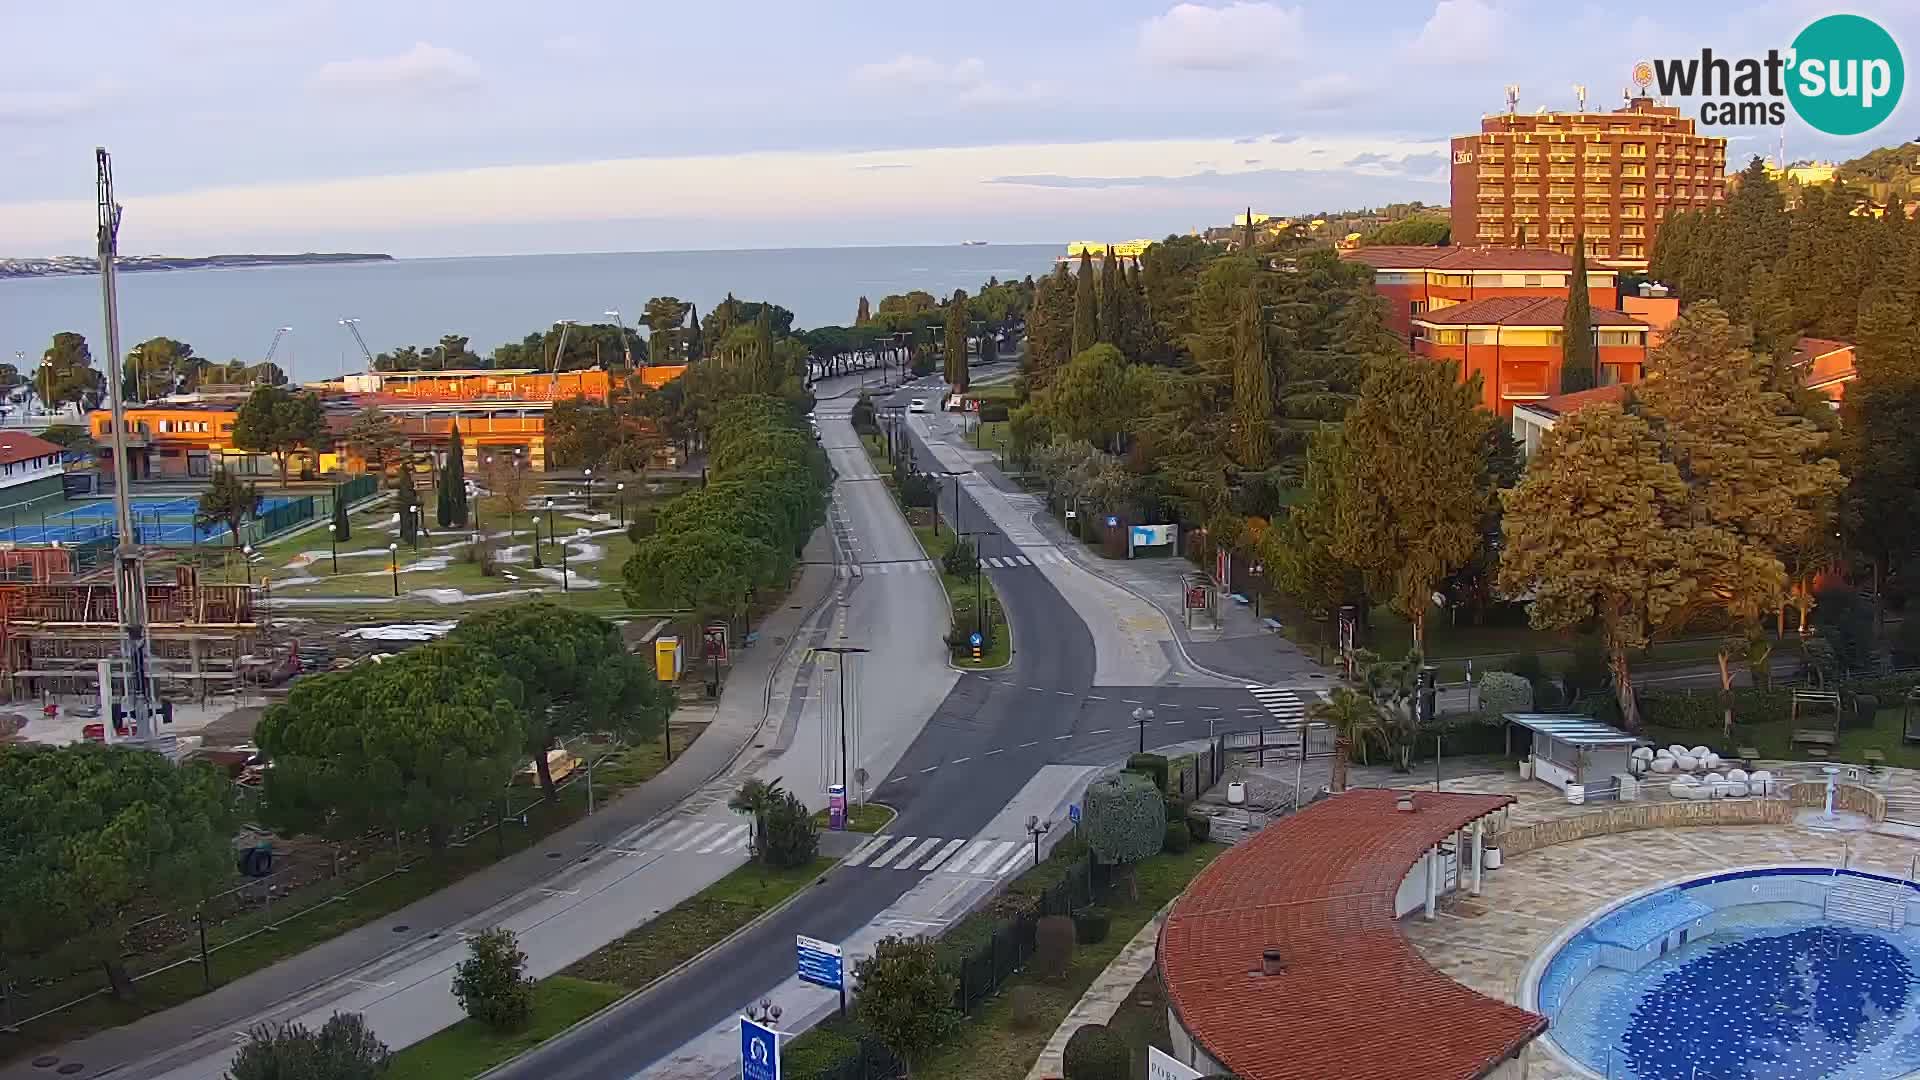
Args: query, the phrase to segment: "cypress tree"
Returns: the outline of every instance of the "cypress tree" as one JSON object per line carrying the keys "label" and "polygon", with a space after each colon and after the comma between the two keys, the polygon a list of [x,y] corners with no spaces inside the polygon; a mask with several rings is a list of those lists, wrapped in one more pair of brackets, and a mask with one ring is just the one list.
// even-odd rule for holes
{"label": "cypress tree", "polygon": [[770,304],[762,303],[755,324],[754,352],[753,359],[754,367],[751,384],[755,392],[768,392],[777,387],[780,381],[775,372],[770,314]]}
{"label": "cypress tree", "polygon": [[869,301],[866,296],[860,296],[858,303],[855,325],[859,326],[864,325],[870,321],[871,317]]}
{"label": "cypress tree", "polygon": [[1233,376],[1233,427],[1231,435],[1235,459],[1243,470],[1264,471],[1269,465],[1271,419],[1274,411],[1271,373],[1265,351],[1260,300],[1257,281],[1249,283],[1240,311]]}
{"label": "cypress tree", "polygon": [[1102,260],[1099,287],[1099,304],[1097,338],[1099,342],[1120,346],[1122,337],[1121,324],[1123,316],[1121,295],[1124,283],[1120,279],[1112,246],[1108,246]]}
{"label": "cypress tree", "polygon": [[1576,223],[1572,272],[1570,276],[1563,329],[1562,392],[1572,392],[1593,388],[1597,383],[1597,374],[1594,337],[1587,280],[1583,227]]}
{"label": "cypress tree", "polygon": [[1097,302],[1094,287],[1092,266],[1089,252],[1083,249],[1077,280],[1073,316],[1072,353],[1075,357],[1096,343],[1098,322]]}
{"label": "cypress tree", "polygon": [[944,348],[945,352],[946,380],[956,392],[964,391],[968,384],[967,347],[967,329],[968,301],[966,291],[957,289],[950,300],[946,315]]}
{"label": "cypress tree", "polygon": [[703,357],[704,349],[701,326],[696,306],[689,303],[689,323],[686,333],[685,360],[690,363]]}
{"label": "cypress tree", "polygon": [[1243,250],[1248,253],[1252,253],[1254,249],[1254,224],[1250,204],[1246,210],[1246,215],[1244,221],[1243,242]]}
{"label": "cypress tree", "polygon": [[449,458],[446,466],[445,483],[451,492],[452,512],[451,525],[464,528],[468,521],[469,507],[464,470],[464,454],[463,441],[456,422],[451,428]]}
{"label": "cypress tree", "polygon": [[332,529],[335,542],[345,542],[350,539],[350,528],[346,503],[339,495],[339,488],[336,486],[333,504]]}

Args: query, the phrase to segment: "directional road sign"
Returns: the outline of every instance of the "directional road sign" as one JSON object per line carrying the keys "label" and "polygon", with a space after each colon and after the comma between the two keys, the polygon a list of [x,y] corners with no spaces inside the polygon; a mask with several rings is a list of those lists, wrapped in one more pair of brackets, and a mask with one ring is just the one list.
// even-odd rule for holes
{"label": "directional road sign", "polygon": [[843,955],[840,945],[797,934],[797,975],[803,981],[838,990],[843,988]]}

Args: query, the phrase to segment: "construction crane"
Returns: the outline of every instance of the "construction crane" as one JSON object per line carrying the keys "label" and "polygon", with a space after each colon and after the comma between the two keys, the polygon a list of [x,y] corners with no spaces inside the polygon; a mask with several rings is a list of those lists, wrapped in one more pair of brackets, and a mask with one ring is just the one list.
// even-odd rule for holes
{"label": "construction crane", "polygon": [[[285,335],[291,332],[292,327],[282,326],[277,329],[263,360],[261,367],[264,375],[264,368],[272,365],[278,349]],[[291,381],[291,373],[289,373],[289,381]]]}
{"label": "construction crane", "polygon": [[355,318],[343,318],[339,320],[339,324],[348,329],[366,360],[368,373],[374,370],[374,357],[357,328],[359,320]]}
{"label": "construction crane", "polygon": [[[130,740],[158,748],[159,734],[154,728],[155,711],[148,678],[147,601],[143,559],[133,526],[129,497],[131,487],[125,407],[118,377],[106,378],[111,417],[115,517],[117,532],[115,592],[123,639],[122,647],[125,664],[125,691],[121,702]],[[110,155],[105,147],[97,147],[97,238],[107,356],[121,357],[115,274],[117,239],[122,209],[114,197]],[[103,661],[102,711],[106,714],[112,687]]]}

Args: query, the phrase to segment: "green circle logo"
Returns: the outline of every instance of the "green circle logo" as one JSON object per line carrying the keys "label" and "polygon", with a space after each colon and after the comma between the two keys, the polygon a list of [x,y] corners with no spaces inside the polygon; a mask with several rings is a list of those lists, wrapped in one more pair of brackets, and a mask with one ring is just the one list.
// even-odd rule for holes
{"label": "green circle logo", "polygon": [[1829,135],[1848,136],[1867,132],[1888,118],[1898,103],[1904,84],[1904,66],[1899,48],[1887,31],[1870,19],[1850,14],[1826,15],[1805,28],[1793,41],[1793,67],[1788,78],[1788,95],[1797,114],[1812,127]]}

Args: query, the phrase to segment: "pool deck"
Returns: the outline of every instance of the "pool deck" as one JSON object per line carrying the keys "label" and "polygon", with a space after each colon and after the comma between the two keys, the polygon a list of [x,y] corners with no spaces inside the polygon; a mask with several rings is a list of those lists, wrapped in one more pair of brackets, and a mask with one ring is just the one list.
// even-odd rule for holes
{"label": "pool deck", "polygon": [[[1845,856],[1850,867],[1906,878],[1920,842],[1884,833],[1834,834],[1793,826],[1759,825],[1655,829],[1569,841],[1508,858],[1501,869],[1486,874],[1481,897],[1449,897],[1431,923],[1416,914],[1402,921],[1402,929],[1425,959],[1451,978],[1491,996],[1518,1004],[1524,975],[1535,956],[1557,935],[1623,895],[1667,881],[1734,867],[1778,863],[1836,867]],[[1559,1080],[1578,1076],[1536,1045],[1523,1052],[1526,1080]],[[1554,794],[1554,799],[1534,798],[1512,809],[1517,824],[1528,812],[1559,817],[1582,810]],[[1459,780],[1463,790],[1489,790],[1490,775],[1475,786],[1467,776]]]}

